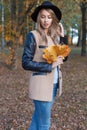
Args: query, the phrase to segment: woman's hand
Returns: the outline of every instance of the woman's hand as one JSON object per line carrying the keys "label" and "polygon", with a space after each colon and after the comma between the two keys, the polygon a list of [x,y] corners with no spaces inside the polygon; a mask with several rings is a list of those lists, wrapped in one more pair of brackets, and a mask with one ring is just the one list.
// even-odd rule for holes
{"label": "woman's hand", "polygon": [[64,29],[62,24],[60,22],[57,30],[58,35],[62,37],[64,37]]}
{"label": "woman's hand", "polygon": [[64,57],[62,56],[58,56],[58,58],[56,62],[53,62],[52,67],[53,68],[57,67],[59,65],[63,64],[63,61]]}

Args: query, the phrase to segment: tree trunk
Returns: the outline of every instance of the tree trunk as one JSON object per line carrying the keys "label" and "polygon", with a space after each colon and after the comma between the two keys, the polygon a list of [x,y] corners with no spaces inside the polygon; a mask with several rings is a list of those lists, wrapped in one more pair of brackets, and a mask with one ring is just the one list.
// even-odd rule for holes
{"label": "tree trunk", "polygon": [[3,49],[5,45],[4,34],[4,2],[5,1],[1,0],[2,4],[2,35],[1,48]]}
{"label": "tree trunk", "polygon": [[[11,49],[10,56],[11,54],[11,68],[16,69],[17,67],[17,48],[18,50],[17,45],[16,41],[17,41],[15,36],[12,34],[13,36],[11,37],[13,37]],[[17,29],[17,24],[16,11],[16,0],[11,0],[11,21],[12,25],[11,26],[11,30],[14,30],[15,33]]]}
{"label": "tree trunk", "polygon": [[81,56],[86,56],[86,12],[87,6],[87,2],[83,3],[82,3],[80,7],[81,7],[82,17],[82,43]]}
{"label": "tree trunk", "polygon": [[73,29],[72,27],[71,38],[71,43],[73,46]]}
{"label": "tree trunk", "polygon": [[78,38],[77,47],[81,46],[82,44],[81,38],[82,39],[81,33],[82,31],[80,27],[79,26],[78,34]]}

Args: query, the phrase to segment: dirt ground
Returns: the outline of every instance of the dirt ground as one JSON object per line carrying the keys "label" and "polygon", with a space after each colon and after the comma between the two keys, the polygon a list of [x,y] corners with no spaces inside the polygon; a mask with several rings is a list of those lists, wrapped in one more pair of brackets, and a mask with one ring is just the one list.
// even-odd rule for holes
{"label": "dirt ground", "polygon": [[[49,130],[87,130],[87,57],[82,57],[78,55],[71,55],[66,62],[62,65],[63,79],[63,93],[61,97],[59,98],[57,94],[57,96],[54,104],[52,110],[51,123],[51,129]],[[0,63],[0,130],[27,130],[29,125],[31,121],[31,116],[34,108],[33,107],[32,101],[29,99],[28,94],[28,77],[29,79],[28,71],[23,70],[21,66],[21,58],[18,62],[18,66],[17,70],[10,70],[1,60]]]}

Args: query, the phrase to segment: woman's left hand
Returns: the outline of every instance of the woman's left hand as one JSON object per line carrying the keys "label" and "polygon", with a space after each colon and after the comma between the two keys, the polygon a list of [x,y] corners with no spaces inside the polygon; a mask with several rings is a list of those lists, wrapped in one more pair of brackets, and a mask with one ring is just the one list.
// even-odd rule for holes
{"label": "woman's left hand", "polygon": [[54,68],[61,65],[62,63],[63,65],[63,61],[64,57],[62,56],[58,56],[57,60],[58,61],[54,62],[53,61],[52,68]]}

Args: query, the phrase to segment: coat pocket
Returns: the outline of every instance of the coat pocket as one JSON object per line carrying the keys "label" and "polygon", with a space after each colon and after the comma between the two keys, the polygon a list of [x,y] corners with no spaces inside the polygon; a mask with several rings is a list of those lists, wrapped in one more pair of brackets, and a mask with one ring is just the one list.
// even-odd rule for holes
{"label": "coat pocket", "polygon": [[31,75],[33,76],[42,75],[47,75],[47,73],[41,72],[35,72]]}

